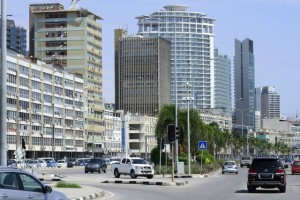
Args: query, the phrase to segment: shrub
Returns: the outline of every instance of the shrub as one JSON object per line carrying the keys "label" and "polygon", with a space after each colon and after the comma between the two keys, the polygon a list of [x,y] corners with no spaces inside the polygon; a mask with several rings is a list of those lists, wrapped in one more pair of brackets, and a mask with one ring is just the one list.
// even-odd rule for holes
{"label": "shrub", "polygon": [[62,181],[58,182],[55,186],[57,188],[81,188],[81,186],[77,184],[73,183],[63,182]]}

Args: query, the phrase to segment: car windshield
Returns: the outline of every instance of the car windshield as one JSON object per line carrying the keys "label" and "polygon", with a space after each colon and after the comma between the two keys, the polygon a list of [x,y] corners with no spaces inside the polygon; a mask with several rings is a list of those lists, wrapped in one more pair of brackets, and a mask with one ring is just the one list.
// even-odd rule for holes
{"label": "car windshield", "polygon": [[235,165],[237,163],[233,162],[225,162],[224,165]]}
{"label": "car windshield", "polygon": [[147,164],[145,160],[141,159],[132,159],[132,164]]}
{"label": "car windshield", "polygon": [[99,159],[91,159],[89,163],[100,163],[102,161]]}
{"label": "car windshield", "polygon": [[242,160],[250,160],[250,157],[242,157]]}
{"label": "car windshield", "polygon": [[292,164],[295,166],[300,166],[300,161],[298,162],[299,161],[295,162]]}

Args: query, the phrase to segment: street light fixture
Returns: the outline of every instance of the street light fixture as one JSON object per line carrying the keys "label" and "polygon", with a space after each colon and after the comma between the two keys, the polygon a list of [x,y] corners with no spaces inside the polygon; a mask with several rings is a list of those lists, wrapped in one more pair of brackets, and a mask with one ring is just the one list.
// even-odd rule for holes
{"label": "street light fixture", "polygon": [[183,100],[186,101],[187,101],[187,122],[188,138],[188,175],[190,175],[191,168],[190,165],[191,158],[190,151],[190,122],[189,109],[189,105],[190,101],[193,101],[194,99],[194,98],[189,96],[189,91],[192,86],[190,83],[186,83],[185,86],[187,89],[187,97],[184,97]]}

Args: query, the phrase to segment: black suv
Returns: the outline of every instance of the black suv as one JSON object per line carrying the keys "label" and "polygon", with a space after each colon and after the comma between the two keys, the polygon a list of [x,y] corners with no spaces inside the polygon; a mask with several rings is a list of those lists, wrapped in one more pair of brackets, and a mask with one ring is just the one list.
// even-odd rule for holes
{"label": "black suv", "polygon": [[279,158],[273,157],[261,157],[259,158],[254,158],[248,172],[248,177],[247,186],[248,192],[253,192],[255,191],[257,187],[266,188],[275,188],[277,187],[281,193],[285,193],[286,191],[286,173],[284,168]]}

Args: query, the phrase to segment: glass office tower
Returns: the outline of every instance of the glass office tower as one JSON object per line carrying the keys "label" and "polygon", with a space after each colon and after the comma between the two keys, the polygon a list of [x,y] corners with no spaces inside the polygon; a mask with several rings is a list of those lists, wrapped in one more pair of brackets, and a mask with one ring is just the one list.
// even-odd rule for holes
{"label": "glass office tower", "polygon": [[[137,17],[139,26],[138,33],[146,37],[154,37],[161,36],[171,41],[172,42],[171,53],[171,101],[181,107],[186,107],[187,103],[183,100],[188,94],[194,97],[193,106],[200,108],[214,108],[214,30],[214,19],[206,17],[205,13],[187,11],[188,6],[178,5],[170,5],[164,7],[164,10],[158,11],[146,16],[145,15]],[[189,90],[185,87],[187,83],[191,84],[192,86]]]}

